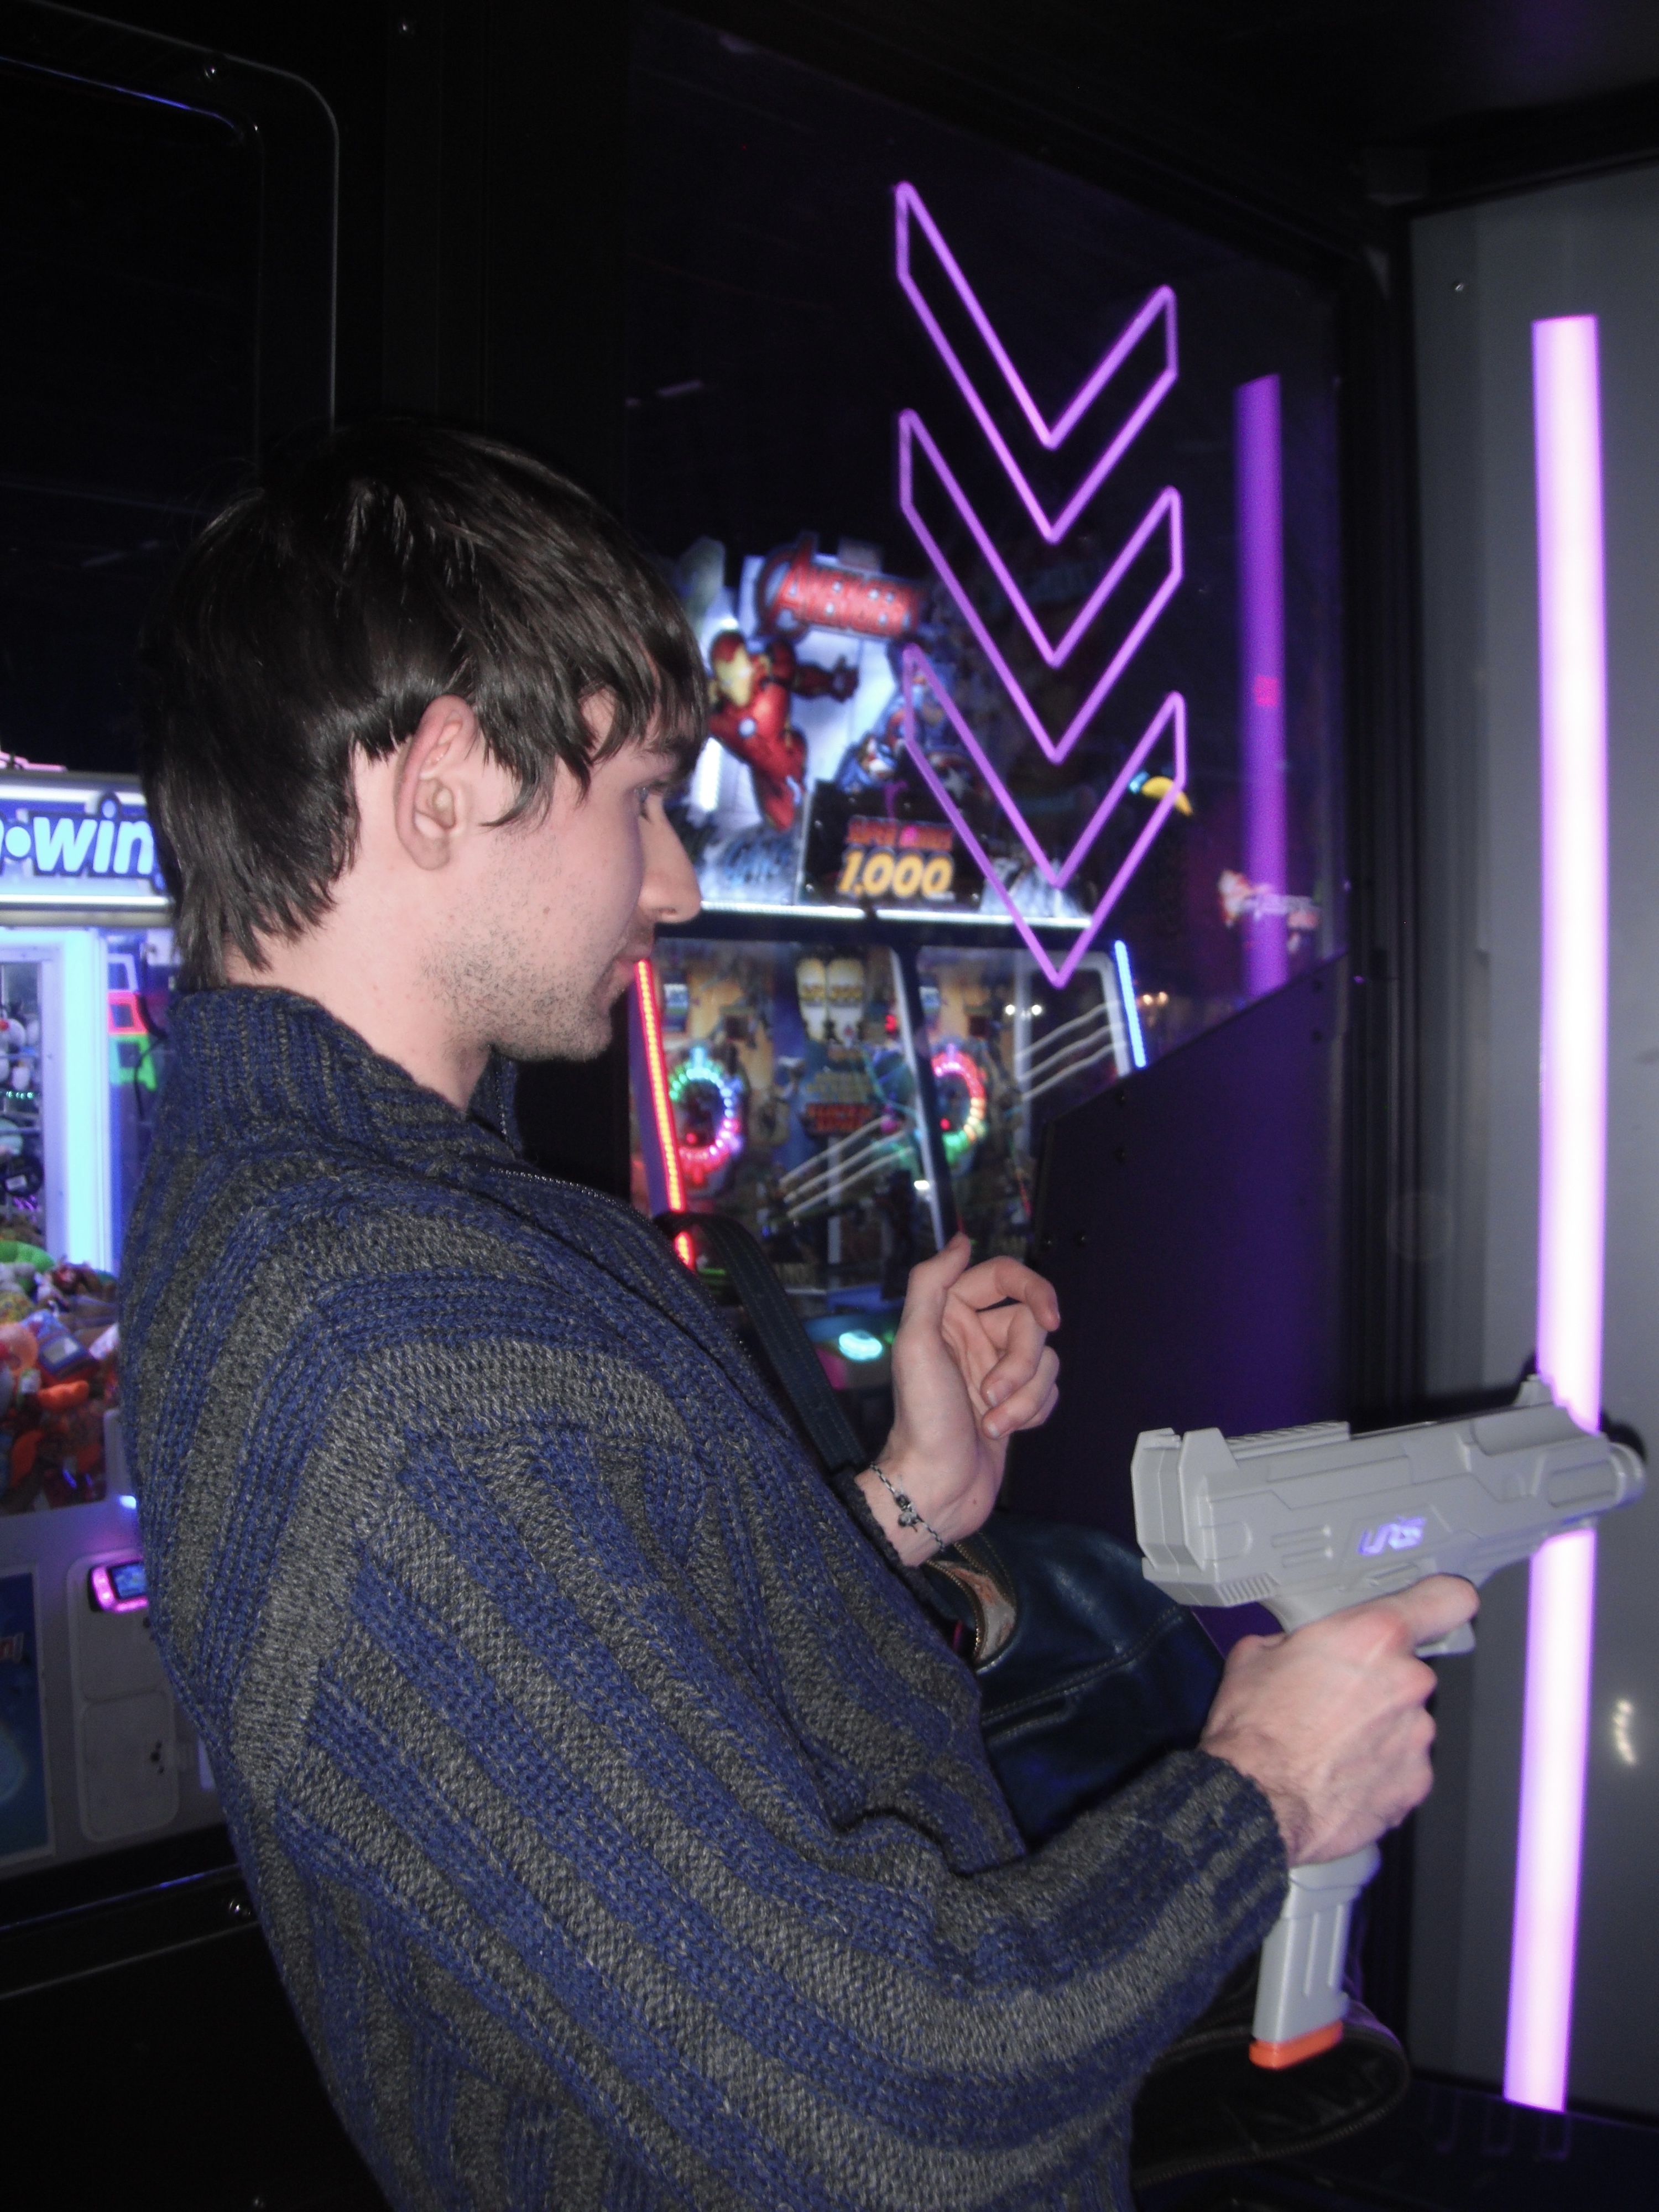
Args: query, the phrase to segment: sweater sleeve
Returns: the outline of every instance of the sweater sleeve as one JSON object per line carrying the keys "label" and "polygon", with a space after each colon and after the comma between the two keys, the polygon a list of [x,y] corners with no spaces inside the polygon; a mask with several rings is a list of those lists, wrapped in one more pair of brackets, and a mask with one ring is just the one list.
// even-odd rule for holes
{"label": "sweater sleeve", "polygon": [[[1198,1753],[1172,1757],[1035,1855],[1020,1850],[983,1761],[972,1684],[824,1487],[706,1374],[684,1393],[623,1346],[507,1336],[474,1308],[470,1325],[368,1332],[357,1322],[295,1334],[246,1415],[234,1488],[221,1494],[212,1548],[181,1528],[167,1577],[168,1654],[199,1716],[274,1949],[337,2103],[395,2200],[425,2203],[442,2172],[520,2159],[530,2114],[574,2111],[592,2142],[672,2203],[922,2210],[1106,2202],[1138,2077],[1272,1924],[1285,1885],[1283,1850],[1266,1799],[1232,1768]],[[320,1373],[337,1378],[298,1439],[293,1408]],[[592,2203],[570,2171],[550,2191],[562,2207]]]}

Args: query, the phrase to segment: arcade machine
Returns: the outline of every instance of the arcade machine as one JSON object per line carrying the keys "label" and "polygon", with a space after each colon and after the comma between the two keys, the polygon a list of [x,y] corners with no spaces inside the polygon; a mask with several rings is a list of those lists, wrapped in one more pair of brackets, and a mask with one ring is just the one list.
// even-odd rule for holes
{"label": "arcade machine", "polygon": [[[1643,698],[1651,646],[1637,581],[1653,568],[1630,493],[1650,458],[1650,285],[1607,273],[1651,213],[1645,184],[1422,225],[1425,462],[1434,750],[1423,915],[1401,857],[1345,830],[1344,635],[1380,664],[1371,610],[1343,607],[1336,419],[1339,382],[1386,337],[1337,313],[1341,271],[1229,214],[1227,241],[664,10],[635,14],[629,131],[629,520],[675,582],[704,647],[712,732],[678,814],[704,904],[638,974],[631,1017],[635,1201],[736,1213],[760,1236],[872,1444],[905,1268],[961,1224],[982,1254],[1030,1251],[1060,1282],[1069,1388],[1040,1449],[1015,1455],[1005,1503],[1133,1533],[1127,1456],[1142,1426],[1264,1430],[1377,1409],[1382,1420],[1508,1401],[1533,1345],[1538,980],[1536,696],[1510,696],[1480,640],[1504,632],[1506,671],[1535,678],[1531,319],[1585,321],[1588,270],[1625,319],[1608,404],[1639,466],[1608,494],[1625,544],[1627,691]],[[1563,2112],[1568,2096],[1650,2116],[1655,1975],[1641,1838],[1650,1610],[1638,1595],[1650,1504],[1606,1540],[1612,1609],[1592,1705],[1587,1571],[1553,1605],[1517,1571],[1488,1589],[1478,1657],[1443,1662],[1441,1793],[1403,1845],[1371,1893],[1367,1992],[1441,2083],[1419,2088],[1398,2128],[1327,2160],[1327,2186],[1368,2190],[1386,2151],[1389,2203],[1636,2201],[1614,2175],[1652,2177],[1650,2135]],[[1624,1145],[1624,1218],[1607,1249],[1630,1289],[1608,1350],[1630,1421],[1651,1398],[1652,1231],[1644,988],[1634,949],[1651,937],[1651,842],[1626,823],[1623,1122],[1552,1137],[1561,1176]],[[1405,1050],[1395,961],[1419,923],[1435,1056],[1416,1093],[1380,1107],[1377,1070]],[[1581,933],[1556,984],[1577,1066],[1598,951]],[[1580,1784],[1591,1779],[1582,2002],[1571,2005]],[[1576,329],[1574,439],[1594,413],[1593,343]],[[1365,936],[1349,955],[1347,852],[1367,876]],[[1419,1189],[1378,1163],[1427,1127]],[[1566,799],[1601,787],[1589,759],[1543,769]],[[1389,1267],[1359,1273],[1350,1241],[1359,1217]],[[1606,678],[1601,663],[1565,691],[1566,722]],[[1647,755],[1626,744],[1625,788],[1650,790]],[[1411,1334],[1425,1283],[1429,1358]]]}
{"label": "arcade machine", "polygon": [[1073,179],[883,103],[662,12],[636,18],[631,100],[629,520],[673,579],[705,653],[711,734],[677,810],[704,903],[637,979],[632,1018],[635,1196],[642,1206],[732,1212],[760,1237],[854,1413],[878,1442],[893,1332],[908,1267],[963,1226],[980,1255],[1028,1253],[1044,1132],[1051,1121],[1334,952],[1341,941],[1332,299],[1312,284]]}
{"label": "arcade machine", "polygon": [[0,1006],[7,1060],[0,1113],[0,1881],[218,1820],[211,1772],[167,1686],[147,1625],[144,1572],[122,1443],[118,1291],[123,1227],[146,1155],[167,1054],[167,1012],[173,963],[167,908],[142,798],[132,779],[20,769],[0,773]]}

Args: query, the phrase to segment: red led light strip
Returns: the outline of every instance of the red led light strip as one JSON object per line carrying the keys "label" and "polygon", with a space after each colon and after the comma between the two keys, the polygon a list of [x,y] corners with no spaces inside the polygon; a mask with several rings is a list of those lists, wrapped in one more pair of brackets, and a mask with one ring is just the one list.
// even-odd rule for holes
{"label": "red led light strip", "polygon": [[[668,1209],[675,1213],[684,1210],[684,1191],[678,1152],[678,1137],[670,1093],[653,962],[641,958],[635,968],[635,985],[640,1012],[653,1121],[664,1169]],[[688,1269],[695,1266],[693,1241],[690,1232],[683,1232],[674,1239],[676,1252]]]}

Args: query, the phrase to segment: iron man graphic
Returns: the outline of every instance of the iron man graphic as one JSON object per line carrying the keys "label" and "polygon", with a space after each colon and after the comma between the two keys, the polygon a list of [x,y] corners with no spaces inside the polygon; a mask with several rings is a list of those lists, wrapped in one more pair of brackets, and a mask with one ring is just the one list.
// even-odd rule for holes
{"label": "iron man graphic", "polygon": [[843,659],[832,669],[799,661],[792,646],[780,637],[767,638],[751,648],[738,629],[720,631],[710,646],[709,732],[750,769],[757,803],[771,829],[785,833],[793,827],[801,799],[807,756],[805,739],[791,720],[793,698],[830,696],[844,702],[857,690],[857,671]]}

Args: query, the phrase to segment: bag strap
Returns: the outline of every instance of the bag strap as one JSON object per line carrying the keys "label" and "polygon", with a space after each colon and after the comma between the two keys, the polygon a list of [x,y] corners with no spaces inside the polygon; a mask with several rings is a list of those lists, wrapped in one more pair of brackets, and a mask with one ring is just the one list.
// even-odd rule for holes
{"label": "bag strap", "polygon": [[870,1462],[828,1380],[815,1348],[757,1240],[740,1222],[718,1214],[665,1212],[655,1217],[655,1225],[671,1238],[688,1231],[702,1236],[730,1278],[775,1376],[828,1474],[858,1473]]}
{"label": "bag strap", "polygon": [[[655,1217],[655,1224],[670,1240],[688,1231],[702,1236],[732,1280],[775,1375],[828,1474],[850,1475],[870,1462],[830,1384],[815,1348],[758,1242],[741,1223],[723,1215],[665,1212]],[[988,1535],[981,1532],[923,1562],[934,1605],[972,1632],[969,1663],[978,1668],[1000,1654],[1012,1638],[1019,1614],[1018,1587]]]}

